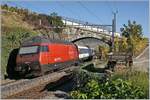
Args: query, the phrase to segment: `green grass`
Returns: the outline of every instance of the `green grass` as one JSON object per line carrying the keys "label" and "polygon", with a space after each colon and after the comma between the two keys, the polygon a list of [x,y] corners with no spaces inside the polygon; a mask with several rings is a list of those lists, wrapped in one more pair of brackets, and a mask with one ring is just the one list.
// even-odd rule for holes
{"label": "green grass", "polygon": [[[2,35],[2,58],[1,62],[2,60],[1,67],[1,71],[3,75],[6,74],[6,68],[9,56],[9,53],[14,49],[19,47],[19,37],[18,39],[13,42],[7,39],[8,36],[9,38],[10,34],[14,34],[17,38],[17,34],[18,36],[21,32],[21,34],[27,33],[27,32],[31,34],[31,36],[35,35],[32,31],[28,30],[27,30],[23,28],[15,27],[17,28],[12,28],[11,30],[7,30],[7,31],[5,34],[3,30],[2,32],[3,34]],[[14,42],[16,41],[17,43]]]}

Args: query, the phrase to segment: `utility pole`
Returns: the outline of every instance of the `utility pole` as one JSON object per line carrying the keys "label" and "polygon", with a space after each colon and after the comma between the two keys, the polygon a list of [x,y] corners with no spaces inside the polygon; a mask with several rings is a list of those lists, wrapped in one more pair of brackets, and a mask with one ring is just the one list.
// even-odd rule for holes
{"label": "utility pole", "polygon": [[119,12],[117,11],[112,13],[114,14],[113,15],[114,17],[112,21],[112,40],[111,38],[112,42],[111,40],[112,44],[111,50],[112,49],[111,51],[114,51],[114,35],[116,31],[116,14]]}

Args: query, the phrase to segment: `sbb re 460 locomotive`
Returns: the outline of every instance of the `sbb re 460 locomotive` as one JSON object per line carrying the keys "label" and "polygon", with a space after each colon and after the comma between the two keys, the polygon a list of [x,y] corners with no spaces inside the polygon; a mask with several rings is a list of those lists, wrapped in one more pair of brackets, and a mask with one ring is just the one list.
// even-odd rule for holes
{"label": "sbb re 460 locomotive", "polygon": [[16,59],[17,64],[15,68],[15,71],[19,72],[20,75],[26,75],[39,76],[44,74],[50,71],[57,70],[64,67],[76,64],[78,63],[78,53],[77,46],[72,43],[64,41],[58,40],[50,39],[46,37],[38,37],[40,36],[29,39],[31,40],[24,41],[22,45],[19,50],[19,52],[17,56],[17,61]]}
{"label": "sbb re 460 locomotive", "polygon": [[[72,65],[78,65],[80,61],[81,58],[81,60],[85,59],[88,59],[88,57],[91,57],[91,51],[87,51],[90,50],[90,49],[86,47],[79,47],[73,43],[67,42],[68,41],[57,40],[51,39],[47,37],[35,36],[37,37],[33,37],[23,42],[19,49],[17,54],[15,67],[9,66],[6,68],[8,68],[7,70],[8,76],[13,76],[11,75],[16,74],[22,77],[35,77],[43,75],[49,73],[49,72],[59,70]],[[84,56],[82,55],[86,54],[86,56]]]}

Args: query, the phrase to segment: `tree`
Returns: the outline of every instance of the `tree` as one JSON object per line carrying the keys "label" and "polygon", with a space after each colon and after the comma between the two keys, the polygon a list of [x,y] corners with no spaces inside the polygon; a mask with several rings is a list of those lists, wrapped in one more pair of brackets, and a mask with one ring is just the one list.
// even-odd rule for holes
{"label": "tree", "polygon": [[114,40],[114,51],[117,52],[119,51],[119,40],[117,36]]}
{"label": "tree", "polygon": [[124,52],[127,51],[128,46],[127,42],[127,38],[123,36],[121,42],[120,40],[119,49],[120,52]]}
{"label": "tree", "polygon": [[143,34],[142,33],[142,26],[140,24],[136,24],[136,20],[135,22],[134,20],[132,24],[130,20],[128,22],[128,26],[124,24],[124,26],[123,24],[124,28],[121,28],[122,36],[126,36],[124,37],[129,38],[130,36],[134,36],[135,38],[135,36],[139,38],[142,38]]}
{"label": "tree", "polygon": [[5,4],[0,7],[3,9],[4,9],[8,10],[8,6],[9,5]]}
{"label": "tree", "polygon": [[123,35],[126,39],[127,38],[126,42],[127,40],[128,50],[129,51],[133,52],[131,53],[135,55],[135,53],[137,53],[138,50],[139,52],[141,48],[137,48],[139,44],[139,43],[143,37],[142,28],[142,26],[141,25],[136,23],[136,21],[131,22],[129,19],[128,24],[128,25],[123,24],[125,25],[123,25],[124,27],[120,29],[122,33],[122,37]]}
{"label": "tree", "polygon": [[58,28],[61,27],[65,26],[64,25],[62,21],[60,16],[56,15],[58,14],[54,12],[49,15],[51,16],[48,16],[48,20],[52,27],[54,27],[52,30],[60,35],[61,32],[62,34],[62,28]]}

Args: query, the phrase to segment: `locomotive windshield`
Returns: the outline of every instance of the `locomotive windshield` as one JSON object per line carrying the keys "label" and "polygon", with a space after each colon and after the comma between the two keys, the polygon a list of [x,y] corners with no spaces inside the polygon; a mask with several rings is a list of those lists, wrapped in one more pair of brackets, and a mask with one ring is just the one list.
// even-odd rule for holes
{"label": "locomotive windshield", "polygon": [[19,51],[19,54],[28,54],[37,53],[38,51],[38,46],[32,46],[28,47],[21,47]]}

